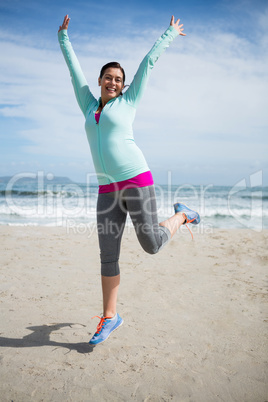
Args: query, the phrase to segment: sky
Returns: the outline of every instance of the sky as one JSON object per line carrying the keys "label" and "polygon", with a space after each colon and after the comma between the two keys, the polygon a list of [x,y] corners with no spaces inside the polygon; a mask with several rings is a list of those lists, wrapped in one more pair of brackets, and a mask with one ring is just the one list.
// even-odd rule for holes
{"label": "sky", "polygon": [[84,118],[76,102],[68,70],[60,50],[56,34],[65,14],[71,17],[68,32],[72,44],[92,92],[98,99],[100,92],[97,82],[100,68],[109,61],[119,61],[126,71],[126,84],[130,84],[140,62],[169,24],[171,15],[181,19],[186,37],[178,36],[157,62],[153,70],[144,96],[138,108],[134,125],[134,136],[137,144],[143,152],[157,184],[163,184],[222,185],[234,185],[244,179],[250,184],[250,177],[257,172],[262,172],[262,184],[268,184],[268,0],[168,0],[102,1],[80,0],[72,1],[0,0],[0,176],[9,176],[19,173],[36,173],[40,171],[57,176],[66,176],[77,182],[85,182],[87,175],[95,173],[84,127]]}

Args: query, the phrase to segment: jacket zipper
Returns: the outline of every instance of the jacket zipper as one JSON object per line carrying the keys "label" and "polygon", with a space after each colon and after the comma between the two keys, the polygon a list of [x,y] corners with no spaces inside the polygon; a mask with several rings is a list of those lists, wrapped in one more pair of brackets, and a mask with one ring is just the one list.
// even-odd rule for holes
{"label": "jacket zipper", "polygon": [[[101,148],[101,141],[100,126],[101,114],[99,118],[99,123],[97,124],[98,128],[98,148],[99,158],[101,162],[103,171],[104,172],[109,183],[110,184],[111,182],[108,177],[104,162],[102,155]],[[103,111],[103,109],[101,113],[102,115]]]}

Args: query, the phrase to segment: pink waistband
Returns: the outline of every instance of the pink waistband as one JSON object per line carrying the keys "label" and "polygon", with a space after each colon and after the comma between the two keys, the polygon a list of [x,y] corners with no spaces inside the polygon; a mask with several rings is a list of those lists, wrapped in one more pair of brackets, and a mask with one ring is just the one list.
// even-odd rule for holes
{"label": "pink waistband", "polygon": [[154,184],[153,179],[151,172],[152,171],[149,171],[142,173],[132,178],[122,181],[99,186],[99,193],[105,193],[117,191],[124,189],[135,188],[143,187],[152,185]]}

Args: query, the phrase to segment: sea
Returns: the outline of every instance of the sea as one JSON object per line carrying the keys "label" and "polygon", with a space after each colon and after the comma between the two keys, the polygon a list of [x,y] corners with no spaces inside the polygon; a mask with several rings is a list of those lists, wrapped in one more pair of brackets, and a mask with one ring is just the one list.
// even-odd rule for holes
{"label": "sea", "polygon": [[[57,177],[39,172],[35,173],[19,174],[8,177],[0,177],[0,225],[21,226],[61,226],[81,232],[89,227],[96,225],[96,206],[98,194],[98,185],[87,180],[83,183],[76,183],[65,177]],[[258,232],[268,228],[268,186],[261,186],[261,175],[258,172],[248,180],[244,179],[232,186],[221,186],[212,184],[202,185],[180,184],[155,184],[159,222],[174,214],[173,206],[174,202],[182,202],[199,212],[201,219],[198,231],[207,232],[216,228],[228,229],[239,228],[251,229]],[[128,227],[132,225],[129,216],[126,223]]]}

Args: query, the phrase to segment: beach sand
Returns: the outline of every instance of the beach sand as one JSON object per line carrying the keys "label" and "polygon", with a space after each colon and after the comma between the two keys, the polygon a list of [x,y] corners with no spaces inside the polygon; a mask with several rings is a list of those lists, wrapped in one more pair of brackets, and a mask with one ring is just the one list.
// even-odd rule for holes
{"label": "beach sand", "polygon": [[194,233],[194,242],[184,227],[158,255],[147,255],[139,245],[133,230],[126,230],[123,237],[120,262],[121,280],[118,303],[118,311],[125,323],[104,343],[93,348],[87,343],[95,331],[99,320],[90,318],[101,313],[101,298],[99,252],[97,234],[67,232],[65,228],[0,226],[1,292],[0,296],[1,318],[0,351],[1,355],[0,382],[0,401],[7,401],[174,401],[213,402],[217,401],[264,402],[268,400],[267,374],[267,306],[265,302],[266,283],[265,278],[268,262],[267,242],[268,231],[256,232],[249,230],[212,230],[208,233]]}

